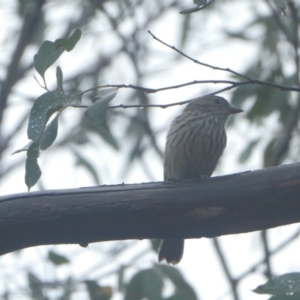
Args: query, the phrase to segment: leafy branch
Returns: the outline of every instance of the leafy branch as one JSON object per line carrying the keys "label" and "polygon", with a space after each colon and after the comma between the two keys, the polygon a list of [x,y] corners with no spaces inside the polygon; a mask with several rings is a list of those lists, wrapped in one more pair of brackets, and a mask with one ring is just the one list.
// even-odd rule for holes
{"label": "leafy branch", "polygon": [[[124,104],[109,106],[109,104],[116,95],[119,88],[128,88],[148,93],[154,93],[168,90],[175,89],[197,84],[227,84],[227,86],[211,93],[209,95],[217,94],[240,86],[249,85],[261,85],[276,88],[282,91],[293,91],[300,92],[300,88],[273,83],[252,78],[235,71],[229,68],[222,68],[198,61],[176,48],[159,39],[150,31],[148,31],[152,38],[167,47],[173,50],[182,56],[197,64],[214,70],[227,72],[236,77],[243,79],[242,81],[224,80],[196,80],[180,84],[155,89],[131,84],[112,84],[95,86],[84,91],[77,91],[67,94],[63,90],[63,74],[61,68],[57,67],[56,77],[57,81],[57,91],[49,91],[46,84],[45,73],[50,66],[57,60],[64,51],[70,51],[75,47],[81,36],[81,32],[78,28],[69,38],[61,38],[53,42],[49,41],[44,42],[34,57],[34,64],[35,68],[42,78],[44,84],[42,88],[46,89],[46,92],[36,99],[30,113],[27,133],[31,143],[13,153],[18,153],[23,151],[27,151],[25,182],[29,190],[39,179],[41,175],[41,171],[37,161],[41,150],[44,150],[51,146],[57,136],[58,124],[58,119],[62,111],[68,107],[85,108],[86,109],[85,115],[93,125],[104,129],[109,135],[109,131],[106,121],[107,109],[125,108],[140,108],[153,107],[165,108],[177,105],[181,105],[189,103],[192,99],[174,103],[162,104],[147,104],[125,105]],[[101,89],[91,106],[81,105],[82,94]],[[52,116],[56,114],[54,118]]]}

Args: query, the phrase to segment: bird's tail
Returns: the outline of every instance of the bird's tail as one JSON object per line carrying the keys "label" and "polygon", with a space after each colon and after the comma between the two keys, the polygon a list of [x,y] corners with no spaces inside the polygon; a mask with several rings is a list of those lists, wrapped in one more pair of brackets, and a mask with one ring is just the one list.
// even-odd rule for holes
{"label": "bird's tail", "polygon": [[166,240],[162,240],[162,241],[159,248],[159,254],[158,256],[159,262],[166,260],[167,263],[177,265],[182,258],[184,249],[184,239],[164,239]]}

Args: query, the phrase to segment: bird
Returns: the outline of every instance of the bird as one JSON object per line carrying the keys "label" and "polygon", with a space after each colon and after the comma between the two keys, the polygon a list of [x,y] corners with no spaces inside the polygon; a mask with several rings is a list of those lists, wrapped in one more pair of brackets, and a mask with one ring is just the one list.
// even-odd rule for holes
{"label": "bird", "polygon": [[[226,146],[227,139],[225,125],[230,115],[243,112],[243,110],[230,105],[228,101],[222,97],[214,95],[207,95],[192,100],[185,108],[180,115],[175,118],[170,127],[167,136],[164,157],[164,181],[171,181],[203,179],[211,176]],[[184,239],[179,239],[174,238],[170,239],[162,239],[158,252],[158,258],[159,262],[164,260],[169,264],[178,264],[182,258],[184,249]]]}

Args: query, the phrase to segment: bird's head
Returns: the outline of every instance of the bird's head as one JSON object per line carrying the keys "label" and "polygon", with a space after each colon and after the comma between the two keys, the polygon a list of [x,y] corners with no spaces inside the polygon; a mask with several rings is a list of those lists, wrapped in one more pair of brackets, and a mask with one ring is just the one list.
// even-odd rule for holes
{"label": "bird's head", "polygon": [[225,125],[225,123],[230,115],[238,113],[243,112],[243,110],[230,105],[228,101],[222,97],[214,95],[207,95],[209,96],[200,97],[195,99],[190,102],[184,110],[184,114],[186,112],[190,112],[190,111],[208,116],[214,117],[220,119]]}

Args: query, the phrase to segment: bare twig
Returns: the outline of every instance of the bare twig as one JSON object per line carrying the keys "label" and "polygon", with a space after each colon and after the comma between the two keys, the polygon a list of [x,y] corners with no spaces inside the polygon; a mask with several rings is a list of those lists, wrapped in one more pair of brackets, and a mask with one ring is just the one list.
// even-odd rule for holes
{"label": "bare twig", "polygon": [[[300,88],[281,85],[262,81],[254,79],[250,79],[248,80],[239,82],[227,80],[197,80],[177,85],[170,86],[161,88],[150,88],[129,84],[110,84],[98,86],[91,88],[80,93],[83,94],[97,89],[106,88],[129,88],[142,91],[146,93],[154,93],[167,90],[175,89],[196,84],[205,84],[209,83],[214,84],[231,84],[224,88],[209,94],[208,95],[218,94],[225,91],[230,90],[234,88],[239,86],[251,84],[255,84],[264,85],[279,89],[282,91],[291,91],[300,92]],[[119,108],[137,108],[152,107],[165,108],[173,106],[186,104],[195,99],[192,99],[179,102],[166,104],[148,104],[126,105],[121,104],[113,106],[108,107],[112,109]],[[86,108],[89,106],[79,105],[75,105],[72,107],[81,108]]]}
{"label": "bare twig", "polygon": [[[277,253],[282,250],[287,246],[290,245],[291,242],[298,238],[299,238],[300,232],[300,228],[297,232],[283,242],[276,248],[273,250],[269,252],[271,256]],[[240,275],[237,279],[239,281],[241,280],[250,274],[256,271],[262,264],[266,263],[266,256],[256,263],[246,271]]]}
{"label": "bare twig", "polygon": [[212,68],[210,69],[216,70],[228,72],[248,80],[251,80],[251,78],[247,76],[241,74],[228,68],[224,68],[213,66],[209,64],[203,63],[189,56],[181,51],[175,47],[170,45],[156,37],[149,29],[148,32],[148,33],[156,40],[167,47],[175,51],[181,55],[192,61],[197,64],[201,65],[205,67]]}
{"label": "bare twig", "polygon": [[261,230],[261,235],[263,247],[265,258],[266,269],[264,273],[265,276],[269,279],[273,276],[272,271],[271,263],[270,260],[271,256],[269,247],[268,238],[268,232],[267,230],[263,230],[262,232]]}
{"label": "bare twig", "polygon": [[[300,87],[295,87],[282,85],[256,79],[251,78],[235,71],[229,68],[223,68],[204,63],[192,58],[175,47],[170,45],[159,39],[149,31],[148,31],[151,36],[156,40],[164,45],[197,64],[216,70],[227,72],[239,77],[247,79],[243,81],[219,80],[196,80],[189,82],[181,84],[166,87],[158,88],[149,88],[131,84],[110,84],[97,86],[86,90],[79,94],[84,94],[88,92],[103,88],[129,88],[145,92],[146,93],[154,93],[167,90],[175,89],[192,85],[199,84],[229,84],[229,86],[216,91],[210,94],[218,94],[225,91],[230,90],[239,86],[252,84],[268,86],[274,88],[276,88],[282,91],[291,91],[300,92]],[[133,105],[125,105],[109,106],[109,108],[132,108],[153,107],[166,108],[172,106],[186,104],[194,99],[184,101],[175,103],[160,105],[143,104]],[[86,106],[73,106],[83,108]]]}
{"label": "bare twig", "polygon": [[[34,78],[37,83],[41,88],[46,90],[49,91],[46,87],[47,86],[44,86],[40,83],[35,75],[34,74]],[[45,84],[45,79],[44,82]]]}
{"label": "bare twig", "polygon": [[228,279],[231,286],[232,292],[234,299],[234,300],[238,300],[239,299],[237,291],[237,287],[238,281],[234,278],[232,276],[230,272],[225,258],[223,253],[221,249],[217,238],[213,238],[213,244],[217,253],[217,255],[219,258],[224,271]]}
{"label": "bare twig", "polygon": [[[204,84],[208,83],[217,84],[232,84],[230,85],[237,84],[239,85],[248,84],[248,81],[241,82],[237,82],[228,80],[195,80],[193,81],[181,84],[165,87],[159,88],[153,89],[155,88],[149,88],[135,85],[131,84],[125,85],[127,84],[114,84],[102,85],[91,88],[86,90],[81,93],[82,94],[98,89],[105,88],[109,88],[113,87],[118,88],[129,88],[142,91],[146,93],[154,93],[167,90],[175,89],[179,88],[196,84]],[[300,92],[300,88],[297,88],[299,89],[295,90]]]}

